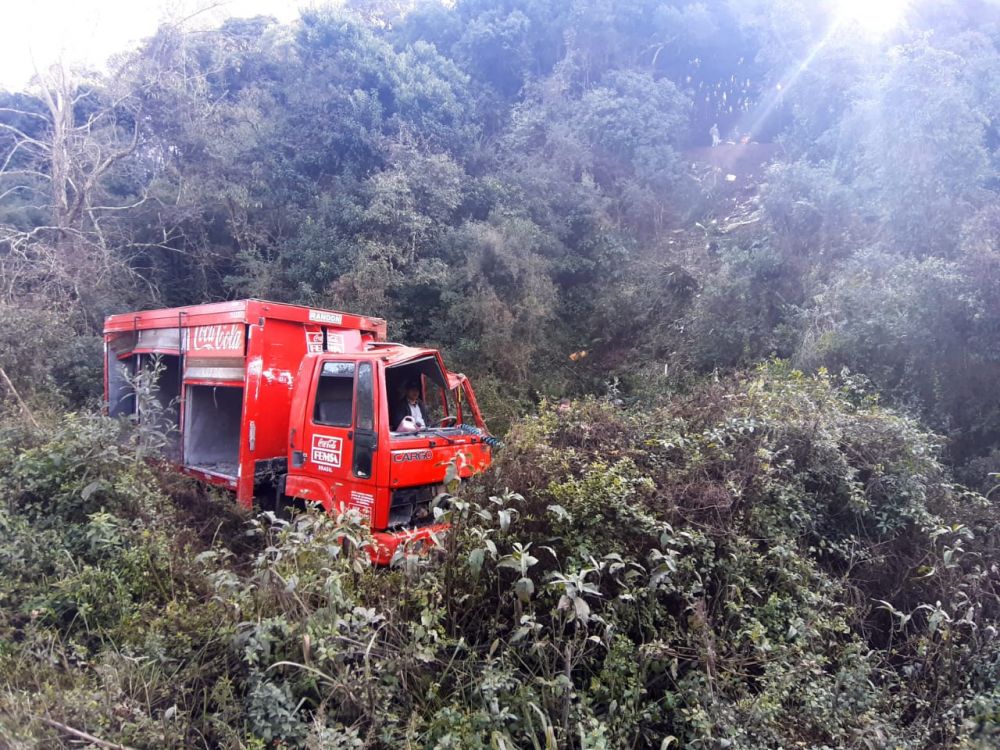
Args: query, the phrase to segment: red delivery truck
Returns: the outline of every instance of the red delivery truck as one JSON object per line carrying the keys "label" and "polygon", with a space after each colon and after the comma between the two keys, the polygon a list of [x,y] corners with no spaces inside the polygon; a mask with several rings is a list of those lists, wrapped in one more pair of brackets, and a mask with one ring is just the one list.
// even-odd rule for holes
{"label": "red delivery truck", "polygon": [[[387,342],[384,320],[328,310],[251,299],[235,301],[113,315],[105,320],[105,397],[109,414],[143,418],[132,384],[135,374],[158,360],[157,398],[162,412],[177,426],[167,453],[182,471],[205,482],[232,490],[238,501],[250,508],[254,501],[297,499],[322,505],[330,513],[354,507],[370,524],[376,541],[373,560],[387,564],[401,541],[426,539],[444,528],[435,522],[429,504],[441,490],[449,463],[465,478],[489,466],[494,439],[488,433],[469,382],[463,375],[447,371],[439,351]],[[410,413],[415,389],[419,389],[419,419],[398,417]]]}

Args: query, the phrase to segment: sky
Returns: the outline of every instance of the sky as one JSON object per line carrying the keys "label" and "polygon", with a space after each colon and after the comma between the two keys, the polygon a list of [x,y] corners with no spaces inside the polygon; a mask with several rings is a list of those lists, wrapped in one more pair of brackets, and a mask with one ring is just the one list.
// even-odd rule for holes
{"label": "sky", "polygon": [[248,17],[267,13],[285,22],[298,16],[298,7],[315,4],[304,0],[0,0],[0,28],[3,38],[0,48],[0,88],[15,90],[24,88],[36,68],[42,69],[61,59],[67,65],[83,64],[100,69],[110,55],[127,49],[143,38],[152,34],[161,21],[187,19],[187,24],[217,24],[229,16]]}

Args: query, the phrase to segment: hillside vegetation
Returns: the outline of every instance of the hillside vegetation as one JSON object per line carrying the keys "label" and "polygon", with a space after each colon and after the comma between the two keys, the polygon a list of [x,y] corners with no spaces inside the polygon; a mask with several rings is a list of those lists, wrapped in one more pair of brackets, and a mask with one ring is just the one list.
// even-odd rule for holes
{"label": "hillside vegetation", "polygon": [[[47,67],[22,91],[0,91],[0,750],[44,747],[213,748],[534,748],[978,750],[1000,746],[1000,489],[1000,7],[991,0],[912,0],[891,30],[861,29],[835,0],[349,0],[340,7],[312,6],[290,24],[262,17],[198,26],[207,14],[168,23],[100,71]],[[440,511],[454,526],[438,547],[374,571],[356,518],[254,515],[174,474],[156,458],[166,436],[101,416],[102,319],[111,313],[253,296],[388,318],[390,339],[436,347],[473,382],[488,425],[506,441],[490,472],[458,488]]]}
{"label": "hillside vegetation", "polygon": [[997,569],[998,513],[995,504],[951,484],[938,458],[940,440],[873,401],[855,382],[802,374],[777,363],[638,410],[595,399],[540,411],[514,425],[500,462],[486,477],[459,488],[445,514],[455,525],[437,553],[407,556],[391,571],[370,568],[363,550],[365,531],[350,520],[308,513],[287,524],[242,516],[225,500],[206,497],[158,472],[121,447],[121,426],[100,417],[71,416],[47,431],[2,434],[0,464],[7,481],[1,519],[0,728],[15,749],[74,739],[64,727],[85,728],[105,741],[137,747],[736,748],[992,748],[1000,738],[1000,606]]}

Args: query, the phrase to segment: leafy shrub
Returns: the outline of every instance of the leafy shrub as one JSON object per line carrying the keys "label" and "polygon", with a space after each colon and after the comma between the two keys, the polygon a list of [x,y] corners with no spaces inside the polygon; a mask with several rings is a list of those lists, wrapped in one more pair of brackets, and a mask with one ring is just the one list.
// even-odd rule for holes
{"label": "leafy shrub", "polygon": [[[359,518],[305,512],[288,522],[261,515],[238,532],[226,508],[203,498],[199,514],[186,484],[174,487],[109,439],[120,426],[76,416],[19,452],[0,440],[0,456],[20,479],[0,517],[4,645],[0,652],[0,716],[9,736],[58,743],[59,732],[31,717],[47,717],[135,747],[221,747],[636,748],[703,747],[985,748],[996,739],[1000,656],[995,551],[998,513],[989,500],[953,485],[936,457],[941,443],[909,419],[882,408],[856,378],[804,375],[779,362],[657,403],[630,407],[599,399],[543,407],[514,425],[494,467],[435,510],[453,529],[429,552],[402,550],[389,570],[370,567]],[[60,522],[34,525],[49,494]],[[84,499],[80,492],[100,476],[100,496]],[[223,525],[231,536],[196,532]]]}

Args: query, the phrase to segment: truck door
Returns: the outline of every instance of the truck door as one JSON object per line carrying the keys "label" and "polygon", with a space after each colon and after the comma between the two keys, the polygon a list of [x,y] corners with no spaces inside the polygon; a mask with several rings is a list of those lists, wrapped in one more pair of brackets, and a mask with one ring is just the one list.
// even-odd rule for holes
{"label": "truck door", "polygon": [[375,425],[375,394],[373,366],[371,362],[358,362],[345,359],[319,358],[317,362],[312,397],[307,408],[301,452],[302,465],[299,471],[306,477],[322,480],[329,492],[324,503],[329,510],[337,512],[347,506],[354,506],[370,521],[375,499],[377,461],[373,460],[377,445]]}

